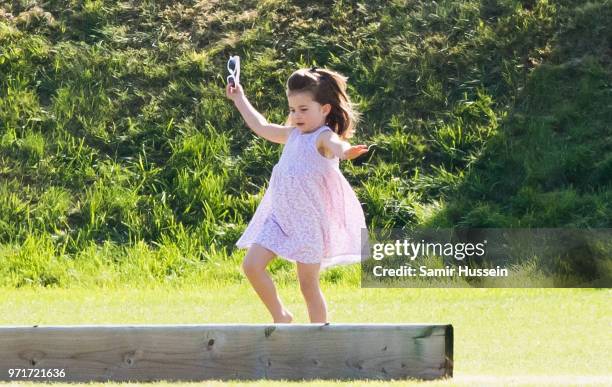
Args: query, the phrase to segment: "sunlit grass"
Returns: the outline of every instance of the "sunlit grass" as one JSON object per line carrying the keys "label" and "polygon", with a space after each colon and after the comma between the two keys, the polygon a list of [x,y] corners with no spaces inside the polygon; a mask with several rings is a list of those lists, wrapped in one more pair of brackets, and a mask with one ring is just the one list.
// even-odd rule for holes
{"label": "sunlit grass", "polygon": [[[604,339],[609,323],[610,290],[514,289],[365,289],[356,284],[324,284],[323,291],[327,298],[331,323],[451,323],[454,328],[454,371],[458,383],[479,374],[481,378],[492,375],[502,381],[515,377],[535,377],[534,384],[546,382],[546,378],[558,378],[567,374],[570,379],[588,375],[609,381],[612,376],[609,361],[602,353],[609,353],[612,349],[610,340]],[[106,289],[102,291],[91,289],[0,289],[0,308],[5,311],[0,318],[0,325],[198,324],[215,323],[269,323],[270,317],[247,282],[237,284],[218,284],[208,283],[174,289],[167,287]],[[279,287],[281,297],[300,323],[308,322],[306,309],[297,284],[294,280]]]}
{"label": "sunlit grass", "polygon": [[612,7],[604,0],[588,2],[460,1],[371,2],[300,7],[285,1],[226,3],[126,3],[90,2],[74,5],[69,13],[53,2],[39,7],[4,6],[0,27],[0,284],[7,286],[113,283],[125,280],[187,283],[202,276],[202,265],[233,266],[241,257],[232,247],[254,212],[282,148],[254,137],[223,93],[226,55],[239,54],[243,59],[244,87],[253,104],[274,122],[284,122],[287,111],[283,82],[295,67],[317,65],[333,68],[349,76],[350,94],[364,114],[354,142],[376,143],[369,155],[341,166],[360,199],[370,228],[451,227],[609,227],[612,216],[610,182],[611,160],[605,135],[611,120],[608,53]]}

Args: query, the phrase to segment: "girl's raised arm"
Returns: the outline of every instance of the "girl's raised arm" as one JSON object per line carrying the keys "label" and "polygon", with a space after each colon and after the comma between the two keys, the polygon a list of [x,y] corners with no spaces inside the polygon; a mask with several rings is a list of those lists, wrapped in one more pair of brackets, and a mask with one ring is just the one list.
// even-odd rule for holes
{"label": "girl's raised arm", "polygon": [[238,84],[234,86],[228,84],[226,88],[226,96],[233,101],[248,126],[258,135],[272,142],[281,144],[285,144],[293,127],[268,123],[266,119],[251,105],[244,93],[242,86]]}

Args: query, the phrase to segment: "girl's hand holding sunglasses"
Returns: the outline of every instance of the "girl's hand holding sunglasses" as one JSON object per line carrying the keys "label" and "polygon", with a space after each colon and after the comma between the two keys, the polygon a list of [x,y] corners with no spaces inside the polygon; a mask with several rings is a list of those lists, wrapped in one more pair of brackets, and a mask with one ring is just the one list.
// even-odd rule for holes
{"label": "girl's hand holding sunglasses", "polygon": [[228,61],[227,65],[227,69],[230,75],[227,78],[226,95],[228,99],[235,100],[245,94],[239,80],[240,76],[240,56],[231,56]]}
{"label": "girl's hand holding sunglasses", "polygon": [[240,57],[236,55],[237,56],[230,56],[227,64],[227,68],[230,75],[227,78],[227,83],[233,86],[240,84]]}

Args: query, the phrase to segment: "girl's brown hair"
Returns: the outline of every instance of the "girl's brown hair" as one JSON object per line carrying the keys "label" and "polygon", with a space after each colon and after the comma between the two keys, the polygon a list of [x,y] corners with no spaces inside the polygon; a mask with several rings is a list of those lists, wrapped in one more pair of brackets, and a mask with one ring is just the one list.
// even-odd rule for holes
{"label": "girl's brown hair", "polygon": [[301,69],[294,72],[289,78],[287,82],[287,94],[288,96],[294,93],[310,92],[316,102],[322,105],[331,104],[331,110],[326,119],[326,124],[339,136],[343,139],[347,139],[353,136],[360,115],[355,109],[346,92],[347,86],[347,77],[330,70],[313,67],[310,69]]}

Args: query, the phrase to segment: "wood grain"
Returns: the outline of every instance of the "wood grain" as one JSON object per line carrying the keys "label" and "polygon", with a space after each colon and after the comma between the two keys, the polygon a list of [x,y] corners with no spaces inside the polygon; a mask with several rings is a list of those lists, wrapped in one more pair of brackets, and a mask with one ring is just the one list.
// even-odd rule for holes
{"label": "wood grain", "polygon": [[0,327],[0,380],[35,380],[35,378],[9,378],[9,369],[65,369],[65,378],[36,378],[36,380],[97,381],[207,380],[212,379],[228,380],[279,379],[299,380],[322,379],[403,379],[408,378],[431,379],[453,376],[453,331],[451,325],[386,324],[230,324],[206,325],[105,326],[66,326]]}

